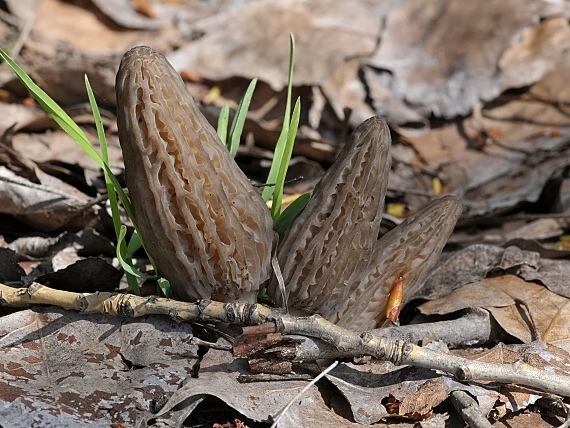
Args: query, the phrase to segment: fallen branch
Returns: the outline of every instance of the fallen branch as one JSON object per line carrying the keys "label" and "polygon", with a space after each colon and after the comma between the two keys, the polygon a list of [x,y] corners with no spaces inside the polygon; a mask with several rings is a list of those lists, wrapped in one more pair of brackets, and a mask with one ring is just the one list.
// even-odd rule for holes
{"label": "fallen branch", "polygon": [[[400,340],[416,344],[427,341],[439,341],[444,343],[450,348],[470,346],[486,343],[497,338],[491,327],[490,315],[486,310],[475,308],[468,311],[459,318],[447,321],[388,327],[370,331],[373,335],[394,340]],[[347,351],[341,353],[338,349],[317,338],[303,336],[303,341],[295,345],[295,357],[293,361],[305,361],[323,358],[331,359],[361,356],[356,351],[350,356]],[[247,334],[252,327],[246,327],[243,332]],[[295,340],[302,336],[288,336]]]}
{"label": "fallen branch", "polygon": [[86,312],[96,312],[117,316],[139,317],[154,314],[166,315],[178,321],[224,322],[245,325],[273,324],[273,332],[284,334],[296,334],[317,338],[335,347],[342,356],[367,355],[398,365],[409,365],[447,372],[461,381],[490,381],[515,384],[558,395],[570,397],[570,376],[557,374],[538,369],[520,361],[510,364],[498,364],[478,362],[447,354],[435,352],[401,340],[395,340],[375,335],[370,332],[352,332],[337,326],[316,315],[308,317],[296,317],[283,313],[278,309],[270,308],[260,304],[234,303],[226,303],[204,300],[197,303],[190,303],[155,297],[144,297],[115,293],[76,293],[57,290],[35,283],[27,288],[13,288],[0,283],[0,303],[7,306],[26,306],[40,304],[54,305],[65,309]]}

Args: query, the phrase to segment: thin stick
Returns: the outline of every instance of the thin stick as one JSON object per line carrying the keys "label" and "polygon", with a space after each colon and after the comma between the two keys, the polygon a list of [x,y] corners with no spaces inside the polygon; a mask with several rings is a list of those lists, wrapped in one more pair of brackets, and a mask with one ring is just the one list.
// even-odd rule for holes
{"label": "thin stick", "polygon": [[302,389],[285,407],[284,409],[280,411],[271,426],[271,428],[276,428],[279,421],[285,414],[287,412],[294,402],[298,400],[310,387],[314,385],[323,377],[338,365],[339,361],[335,361],[329,366],[321,373],[317,376]]}
{"label": "thin stick", "polygon": [[118,316],[138,317],[153,314],[167,315],[178,321],[223,322],[244,325],[258,325],[271,322],[276,333],[285,334],[297,334],[318,338],[338,349],[340,353],[366,355],[398,365],[408,365],[447,372],[461,381],[492,381],[507,384],[515,384],[554,394],[570,397],[570,376],[539,369],[520,361],[510,364],[497,364],[474,361],[430,350],[399,340],[395,340],[375,335],[370,332],[353,332],[331,323],[317,315],[306,317],[294,317],[277,308],[270,308],[263,305],[239,302],[227,303],[205,300],[195,303],[184,302],[154,297],[143,297],[114,293],[76,293],[57,290],[35,283],[28,288],[16,289],[0,283],[0,303],[9,306],[27,306],[35,304],[50,304],[66,309],[88,312],[95,312]]}

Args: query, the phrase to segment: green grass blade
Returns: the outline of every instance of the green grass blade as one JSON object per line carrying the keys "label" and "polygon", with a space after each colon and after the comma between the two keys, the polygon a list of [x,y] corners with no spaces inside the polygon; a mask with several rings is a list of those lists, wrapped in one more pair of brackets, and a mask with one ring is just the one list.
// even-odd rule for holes
{"label": "green grass blade", "polygon": [[[275,147],[274,158],[267,178],[266,183],[276,183],[278,174],[289,132],[289,125],[291,117],[291,102],[292,96],[293,74],[295,50],[295,42],[293,34],[290,34],[290,48],[289,65],[287,91],[286,105],[283,122],[283,127]],[[273,196],[275,199],[276,190],[270,186],[263,188],[262,197],[266,202]]]}
{"label": "green grass blade", "polygon": [[311,193],[305,193],[293,201],[290,205],[285,208],[278,218],[274,221],[274,229],[281,238],[287,229],[288,229],[292,222],[303,209],[306,205],[311,197]]}
{"label": "green grass blade", "polygon": [[127,281],[127,285],[126,292],[132,294],[139,296],[140,294],[140,290],[136,276],[134,272],[134,267],[130,264],[126,262],[122,255],[126,246],[125,242],[126,228],[125,226],[122,226],[120,230],[117,245],[117,257],[120,264],[123,268],[125,272]]}
{"label": "green grass blade", "polygon": [[101,151],[101,155],[104,162],[108,165],[109,163],[108,149],[107,142],[104,129],[102,122],[100,111],[96,102],[94,94],[87,75],[84,76],[85,85],[88,97],[95,123],[99,142],[100,142]]}
{"label": "green grass blade", "polygon": [[73,138],[81,147],[109,176],[127,213],[134,220],[134,214],[130,202],[127,197],[122,188],[102,158],[93,147],[83,131],[79,127],[59,105],[37,85],[32,80],[1,48],[0,51],[0,56],[10,67],[25,87],[41,106],[71,138]]}
{"label": "green grass blade", "polygon": [[[117,252],[118,260],[120,264],[124,271],[135,277],[154,280],[157,279],[157,275],[149,275],[142,272],[134,267],[131,260],[132,254],[128,254],[125,249],[125,252]],[[122,225],[120,230],[118,242],[118,246],[122,246],[128,248],[126,241],[126,234],[127,230],[126,226]],[[122,254],[127,254],[129,258],[124,258]]]}
{"label": "green grass blade", "polygon": [[286,175],[291,157],[300,118],[300,101],[299,97],[296,101],[286,141],[280,162],[277,178],[275,184],[275,188],[271,210],[271,213],[274,221],[278,218],[281,212],[281,207],[284,185]]}
{"label": "green grass blade", "polygon": [[[85,75],[85,85],[89,101],[97,130],[98,139],[100,144],[102,160],[107,165],[109,165],[108,147],[99,109],[96,102],[94,94],[87,75]],[[104,174],[105,182],[108,195],[116,238],[118,239],[121,225],[120,211],[119,209],[116,192],[109,175],[104,169]]]}
{"label": "green grass blade", "polygon": [[[126,227],[122,225],[116,190],[111,179],[112,174],[109,174],[104,168],[104,177],[111,210],[111,214],[117,241],[117,257],[122,266],[128,267],[125,271],[128,285],[127,292],[139,295],[139,287],[137,277],[141,277],[138,271],[131,271],[132,265],[132,257],[134,253],[142,244],[135,230],[127,246],[125,242]],[[109,166],[108,146],[100,114],[91,85],[87,76],[85,76],[85,84],[96,127],[101,150],[101,156],[105,165]]]}
{"label": "green grass blade", "polygon": [[172,297],[172,293],[169,281],[167,279],[163,278],[159,278],[157,281],[158,286],[163,295],[167,298],[171,298]]}
{"label": "green grass blade", "polygon": [[[117,256],[118,260],[127,260],[129,265],[132,265],[132,255],[135,250],[130,252],[123,239],[120,239],[122,225],[116,190],[112,182],[110,174],[103,168],[106,187],[110,205],[113,224],[117,241]],[[109,162],[108,147],[104,129],[101,118],[100,112],[97,105],[94,94],[87,75],[85,77],[85,85],[96,127],[101,150],[101,156],[105,165],[109,166]],[[125,271],[127,276],[128,292],[134,293],[138,293],[138,281],[134,278],[130,278],[133,274]]]}
{"label": "green grass blade", "polygon": [[139,281],[138,283],[137,277],[129,273],[126,273],[127,287],[125,290],[125,293],[139,296],[141,295],[140,290]]}
{"label": "green grass blade", "polygon": [[142,247],[143,245],[142,241],[137,231],[135,230],[131,236],[131,238],[129,241],[127,248],[127,253],[132,257],[136,251]]}
{"label": "green grass blade", "polygon": [[258,79],[254,78],[250,83],[244,95],[241,100],[233,120],[230,135],[229,151],[234,158],[237,153],[242,134],[247,114]]}
{"label": "green grass blade", "polygon": [[226,104],[221,108],[219,117],[218,118],[217,129],[217,133],[222,143],[226,146],[228,129],[229,119],[229,106]]}

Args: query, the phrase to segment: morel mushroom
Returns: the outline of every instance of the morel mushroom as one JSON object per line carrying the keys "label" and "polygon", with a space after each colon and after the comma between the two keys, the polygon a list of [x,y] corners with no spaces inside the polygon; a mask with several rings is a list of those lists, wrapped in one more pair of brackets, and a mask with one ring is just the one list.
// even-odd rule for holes
{"label": "morel mushroom", "polygon": [[119,137],[124,156],[127,184],[136,218],[146,249],[154,259],[161,274],[167,278],[175,295],[183,300],[196,300],[202,298],[234,299],[243,298],[253,301],[259,288],[271,275],[270,261],[274,238],[271,216],[264,202],[220,141],[215,131],[200,112],[179,75],[163,56],[147,47],[137,47],[124,54],[117,76],[116,87]]}
{"label": "morel mushroom", "polygon": [[[191,300],[214,297],[220,299],[245,297],[253,302],[256,290],[271,276],[270,258],[274,240],[271,217],[263,201],[222,145],[213,129],[201,114],[177,73],[163,57],[147,47],[137,47],[124,55],[117,77],[118,129],[125,162],[126,178],[139,228],[147,249],[163,275],[170,280],[174,293],[182,299]],[[287,232],[278,249],[278,255],[291,305],[322,316],[346,328],[367,329],[380,325],[385,318],[388,299],[394,284],[406,284],[402,304],[410,298],[441,251],[461,211],[460,203],[451,196],[434,201],[378,241],[378,237],[390,163],[390,138],[385,121],[372,117],[353,133],[335,164],[321,180],[308,204]],[[277,283],[274,279],[268,289],[276,300],[280,299]]]}
{"label": "morel mushroom", "polygon": [[[350,137],[335,163],[326,173],[316,187],[310,201],[291,226],[278,248],[278,258],[286,288],[287,299],[290,306],[311,313],[318,313],[330,321],[344,327],[357,330],[379,327],[386,318],[386,308],[392,285],[399,280],[404,284],[403,305],[415,293],[442,250],[461,212],[461,203],[451,195],[434,201],[378,240],[382,212],[390,165],[389,149],[391,141],[387,125],[382,119],[374,117],[368,120],[358,127]],[[269,292],[278,302],[283,303],[275,278],[269,286]]]}

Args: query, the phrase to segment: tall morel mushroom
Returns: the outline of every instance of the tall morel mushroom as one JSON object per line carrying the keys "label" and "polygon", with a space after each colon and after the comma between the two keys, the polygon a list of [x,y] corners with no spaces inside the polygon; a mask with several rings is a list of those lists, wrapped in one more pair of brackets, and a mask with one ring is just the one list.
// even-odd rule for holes
{"label": "tall morel mushroom", "polygon": [[[278,248],[278,258],[287,289],[289,303],[295,307],[311,313],[318,313],[330,319],[324,300],[327,296],[333,301],[341,297],[331,289],[331,284],[338,284],[337,292],[344,294],[341,278],[360,274],[368,262],[368,250],[376,242],[380,227],[387,183],[386,174],[390,167],[389,139],[388,128],[382,119],[374,117],[365,122],[352,133],[336,161],[317,184],[307,205],[287,231]],[[269,291],[279,303],[282,303],[275,279],[269,287]]]}
{"label": "tall morel mushroom", "polygon": [[[437,259],[461,212],[461,203],[451,195],[433,201],[380,239],[378,237],[390,165],[389,149],[391,141],[387,125],[381,118],[373,117],[359,126],[349,138],[338,158],[317,185],[309,202],[286,233],[278,248],[278,258],[286,288],[288,305],[309,313],[318,313],[333,323],[355,330],[371,329],[380,326],[386,318],[386,310],[391,289],[396,280],[404,283],[403,304],[412,297]],[[277,282],[274,278],[269,286],[269,293],[282,304]]]}
{"label": "tall morel mushroom", "polygon": [[203,298],[234,299],[243,298],[253,301],[261,284],[270,278],[271,272],[270,260],[274,237],[271,217],[263,200],[239,168],[210,125],[200,112],[179,75],[162,55],[147,47],[136,47],[125,54],[121,62],[116,81],[119,137],[124,157],[127,185],[130,193],[135,214],[146,249],[154,259],[160,271],[170,282],[173,291],[180,299],[193,300]]}

